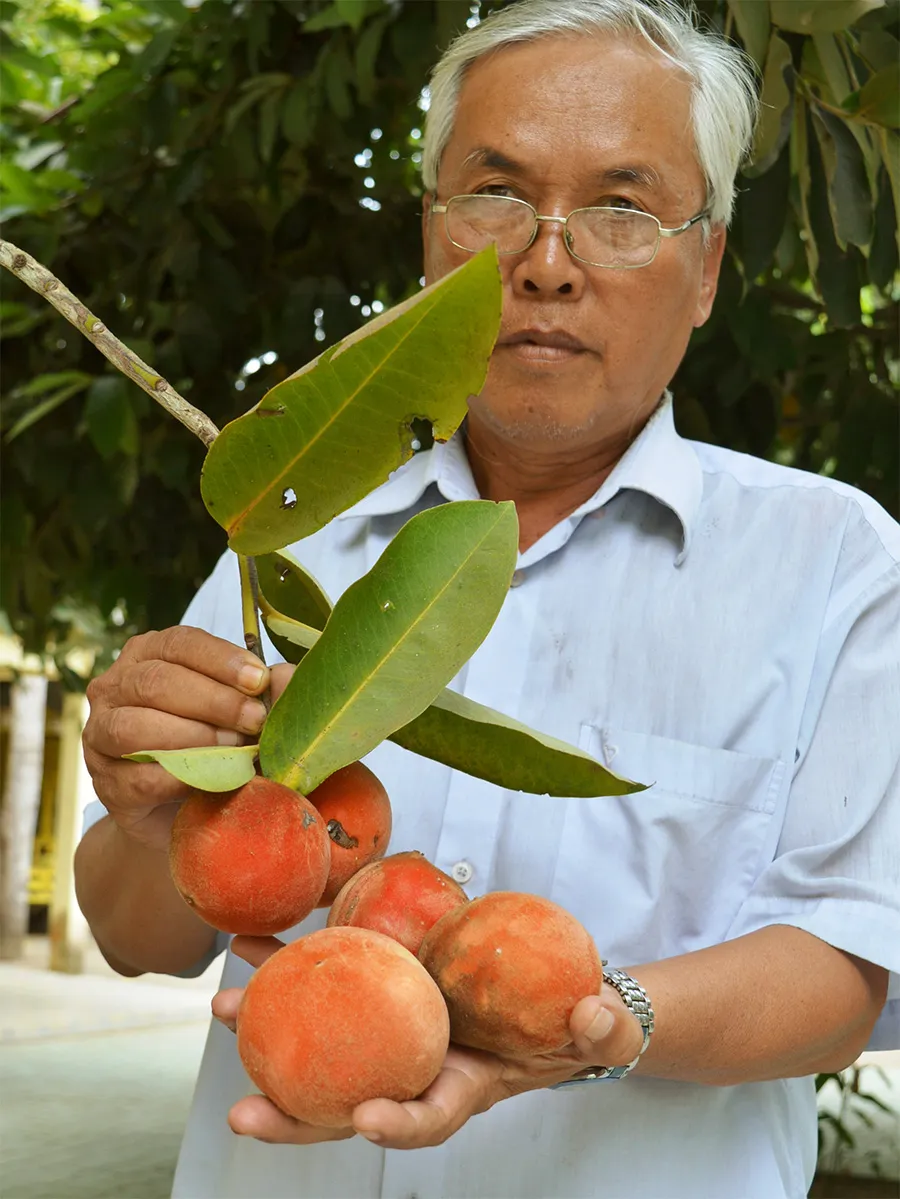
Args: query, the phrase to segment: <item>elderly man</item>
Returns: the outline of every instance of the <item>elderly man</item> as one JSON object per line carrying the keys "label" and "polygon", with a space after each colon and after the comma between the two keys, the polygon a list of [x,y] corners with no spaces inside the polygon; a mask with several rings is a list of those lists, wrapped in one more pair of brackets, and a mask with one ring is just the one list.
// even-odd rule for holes
{"label": "elderly man", "polygon": [[[900,959],[898,837],[900,528],[866,496],[836,483],[679,438],[667,391],[693,329],[707,320],[715,295],[736,171],[752,130],[753,96],[741,58],[715,37],[695,30],[680,7],[636,0],[523,0],[461,37],[436,68],[428,123],[423,228],[427,277],[433,281],[493,240],[501,252],[504,316],[487,383],[456,439],[416,458],[379,490],[294,550],[335,597],[371,565],[400,526],[424,506],[478,496],[516,501],[522,536],[513,588],[491,635],[454,683],[463,693],[578,745],[653,788],[634,797],[562,800],[508,793],[384,744],[370,758],[395,804],[394,851],[418,848],[477,894],[507,888],[549,896],[579,917],[612,965],[600,996],[585,997],[573,1012],[569,1050],[522,1063],[452,1047],[440,1077],[416,1102],[370,1101],[356,1110],[353,1129],[340,1133],[303,1126],[248,1089],[229,1029],[249,966],[230,951],[175,1184],[179,1197],[478,1197],[625,1196],[647,1199],[797,1199],[806,1193],[816,1160],[814,1073],[848,1066],[869,1041]],[[85,834],[77,859],[79,898],[105,954],[122,973],[200,971],[225,944],[184,905],[169,882],[165,852],[179,786],[158,768],[119,760],[135,748],[230,743],[258,731],[265,712],[256,697],[288,667],[265,671],[242,649],[235,561],[226,555],[189,610],[184,628],[137,637],[93,688],[85,751],[105,813]],[[242,938],[236,952],[257,966],[277,945]]]}

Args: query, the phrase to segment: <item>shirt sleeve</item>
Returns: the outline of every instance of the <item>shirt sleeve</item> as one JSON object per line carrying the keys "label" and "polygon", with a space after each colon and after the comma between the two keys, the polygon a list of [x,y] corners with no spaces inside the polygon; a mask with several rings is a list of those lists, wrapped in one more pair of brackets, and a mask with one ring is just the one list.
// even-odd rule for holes
{"label": "shirt sleeve", "polygon": [[774,860],[760,875],[739,912],[730,936],[739,936],[776,923],[803,929],[839,949],[891,971],[887,1004],[873,1034],[869,1048],[900,1048],[900,565],[895,564],[863,590],[822,633],[812,673],[783,825]]}

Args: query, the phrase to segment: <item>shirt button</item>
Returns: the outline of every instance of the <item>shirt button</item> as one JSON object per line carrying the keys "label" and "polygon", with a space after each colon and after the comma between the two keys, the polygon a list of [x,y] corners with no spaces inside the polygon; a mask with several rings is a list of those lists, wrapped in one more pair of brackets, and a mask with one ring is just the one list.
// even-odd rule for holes
{"label": "shirt button", "polygon": [[462,860],[453,865],[451,872],[453,879],[462,885],[467,882],[472,878],[474,871],[472,866],[469,862]]}
{"label": "shirt button", "polygon": [[525,571],[521,570],[517,570],[513,575],[510,584],[510,588],[515,588],[521,585],[525,579]]}

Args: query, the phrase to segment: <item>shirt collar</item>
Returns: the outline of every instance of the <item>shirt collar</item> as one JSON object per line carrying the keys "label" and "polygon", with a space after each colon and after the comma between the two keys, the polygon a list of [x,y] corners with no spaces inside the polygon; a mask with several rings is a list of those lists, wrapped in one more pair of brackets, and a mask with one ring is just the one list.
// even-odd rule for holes
{"label": "shirt collar", "polygon": [[[621,491],[634,490],[650,495],[674,513],[682,527],[682,547],[675,563],[680,566],[687,554],[702,495],[702,472],[695,450],[675,429],[671,394],[666,392],[656,411],[598,490],[565,519],[577,525],[582,517],[601,508]],[[429,451],[418,454],[400,468],[382,485],[337,518],[380,516],[402,512],[417,503],[429,486],[435,485],[446,500],[455,501],[479,498],[465,451],[463,434],[459,431],[445,444],[438,443]]]}

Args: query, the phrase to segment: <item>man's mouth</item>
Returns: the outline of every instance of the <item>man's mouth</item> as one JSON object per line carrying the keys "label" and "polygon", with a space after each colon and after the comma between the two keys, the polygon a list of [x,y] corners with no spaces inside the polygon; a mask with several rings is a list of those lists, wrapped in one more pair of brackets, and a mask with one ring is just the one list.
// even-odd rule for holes
{"label": "man's mouth", "polygon": [[503,334],[498,340],[497,346],[508,349],[518,358],[536,362],[563,362],[587,351],[587,347],[578,338],[562,329],[548,328],[526,328]]}

